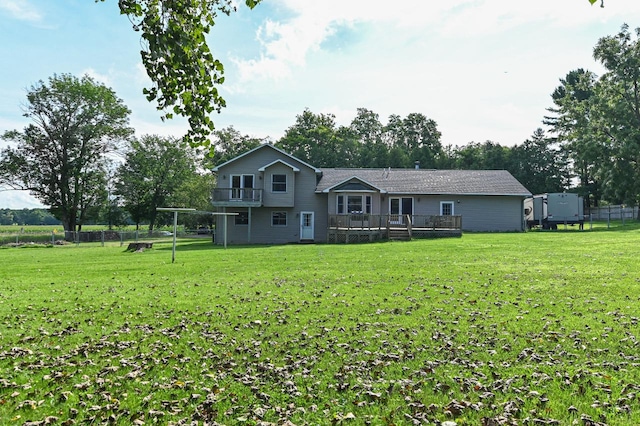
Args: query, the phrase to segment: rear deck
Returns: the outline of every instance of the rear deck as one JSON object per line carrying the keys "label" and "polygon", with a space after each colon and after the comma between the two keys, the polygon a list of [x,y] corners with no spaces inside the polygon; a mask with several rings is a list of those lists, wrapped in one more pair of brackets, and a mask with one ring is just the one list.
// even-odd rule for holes
{"label": "rear deck", "polygon": [[371,242],[381,240],[409,240],[418,238],[462,237],[462,216],[416,215],[382,215],[360,214],[346,214],[344,215],[330,215],[327,237],[327,243],[348,243]]}

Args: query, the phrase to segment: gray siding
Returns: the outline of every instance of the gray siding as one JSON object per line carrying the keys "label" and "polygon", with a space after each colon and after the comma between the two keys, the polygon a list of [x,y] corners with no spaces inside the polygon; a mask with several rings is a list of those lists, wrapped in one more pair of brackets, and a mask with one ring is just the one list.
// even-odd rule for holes
{"label": "gray siding", "polygon": [[462,215],[462,226],[464,231],[491,232],[523,231],[523,197],[509,196],[466,196],[447,195],[443,196],[426,196],[414,197],[414,214],[435,215],[440,214],[440,201],[450,201],[454,203],[454,215]]}
{"label": "gray siding", "polygon": [[[266,207],[294,207],[295,181],[296,174],[292,169],[281,163],[277,163],[266,169],[262,176],[264,188],[263,197],[263,205]],[[286,192],[272,192],[273,187],[272,183],[273,175],[286,175]]]}
{"label": "gray siding", "polygon": [[462,199],[460,204],[456,204],[456,214],[462,214],[462,220],[463,230],[499,232],[522,231],[524,214],[523,207],[524,197],[498,196],[477,196],[475,197],[466,197]]}
{"label": "gray siding", "polygon": [[[228,220],[227,236],[229,244],[277,244],[300,242],[300,212],[314,212],[314,242],[327,242],[327,215],[326,194],[315,194],[317,179],[315,171],[304,164],[282,154],[268,146],[264,147],[219,168],[217,172],[218,178],[218,188],[231,188],[229,176],[233,174],[251,174],[255,175],[254,188],[263,189],[263,207],[250,208],[250,225],[235,225],[235,220],[232,216]],[[288,178],[286,194],[275,194],[271,192],[271,177],[272,173],[286,173]],[[287,226],[272,226],[272,212],[287,212]],[[276,163],[261,173],[257,170],[277,160],[281,160],[301,170],[296,173],[284,164]],[[222,244],[223,228],[223,217],[219,217],[217,224],[217,243]],[[225,212],[248,212],[249,208],[240,208],[226,207]]]}

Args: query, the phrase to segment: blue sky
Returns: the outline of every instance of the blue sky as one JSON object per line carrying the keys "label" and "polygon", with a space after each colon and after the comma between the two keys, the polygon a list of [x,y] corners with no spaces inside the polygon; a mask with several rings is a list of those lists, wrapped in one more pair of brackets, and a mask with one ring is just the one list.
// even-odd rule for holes
{"label": "blue sky", "polygon": [[[562,77],[575,68],[586,68],[600,74],[603,70],[592,58],[592,49],[599,38],[617,33],[623,23],[640,27],[638,0],[605,0],[605,8],[590,6],[587,0],[406,0],[399,3],[377,0],[266,0],[251,12],[240,2],[238,14],[220,16],[210,38],[212,49],[225,64],[226,81],[221,91],[229,106],[212,117],[218,128],[232,126],[244,134],[277,140],[306,107],[316,113],[333,113],[338,124],[348,125],[360,106],[378,113],[384,124],[390,114],[422,113],[438,123],[444,145],[460,146],[489,140],[509,146],[522,143],[538,126],[551,103],[550,96]],[[27,122],[21,114],[28,88],[39,80],[46,80],[55,73],[88,74],[114,89],[132,111],[131,124],[138,134],[182,135],[187,130],[184,120],[161,121],[155,107],[147,102],[140,91],[149,83],[139,60],[140,36],[132,30],[128,17],[119,15],[116,0],[96,3],[92,0],[0,0],[0,59],[0,132],[23,128]],[[0,191],[0,208],[20,208],[38,205],[33,199],[18,191]]]}

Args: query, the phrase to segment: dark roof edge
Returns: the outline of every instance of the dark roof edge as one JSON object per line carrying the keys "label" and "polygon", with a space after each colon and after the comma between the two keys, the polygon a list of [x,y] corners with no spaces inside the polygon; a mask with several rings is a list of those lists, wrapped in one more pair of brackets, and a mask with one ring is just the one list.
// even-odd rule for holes
{"label": "dark roof edge", "polygon": [[269,147],[282,154],[302,164],[311,169],[316,173],[321,173],[321,169],[315,167],[282,150],[269,143],[264,143],[255,148],[252,149],[223,163],[211,169],[213,172],[217,172],[220,168],[225,166],[256,151],[264,148]]}

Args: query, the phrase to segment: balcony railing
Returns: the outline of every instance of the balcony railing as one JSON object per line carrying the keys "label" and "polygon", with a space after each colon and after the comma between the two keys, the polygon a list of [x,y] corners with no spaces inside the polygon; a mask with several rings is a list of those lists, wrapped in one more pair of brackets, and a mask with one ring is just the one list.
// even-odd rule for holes
{"label": "balcony railing", "polygon": [[243,204],[262,205],[262,189],[246,188],[217,188],[213,190],[212,199],[214,204]]}

